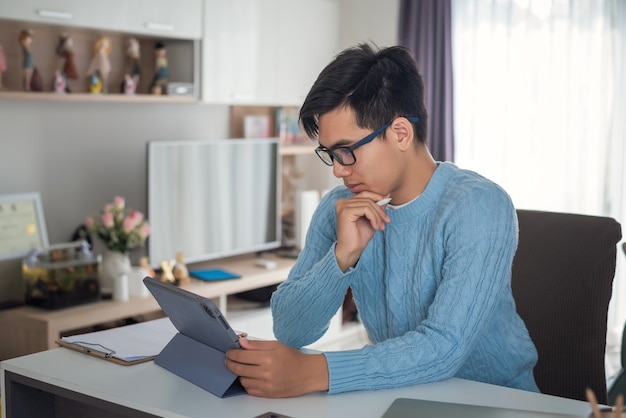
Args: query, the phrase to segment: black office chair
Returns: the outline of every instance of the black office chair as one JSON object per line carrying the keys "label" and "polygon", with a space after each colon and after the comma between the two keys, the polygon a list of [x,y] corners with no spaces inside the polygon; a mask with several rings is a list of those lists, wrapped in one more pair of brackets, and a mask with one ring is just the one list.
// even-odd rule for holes
{"label": "black office chair", "polygon": [[617,251],[617,243],[621,238],[621,226],[612,218],[560,213],[523,210],[518,210],[519,230],[519,244],[512,267],[512,288],[518,312],[526,324],[539,356],[534,372],[535,379],[542,393],[586,401],[585,391],[589,386],[602,404],[607,402],[605,367],[605,355],[608,305],[611,298]]}
{"label": "black office chair", "polygon": [[[614,405],[616,403],[616,399],[619,394],[621,394],[626,397],[626,324],[625,324],[622,335],[621,349],[620,360],[621,369],[617,372],[610,385],[608,389],[608,401],[610,405]],[[626,255],[626,241],[622,246],[625,257]]]}

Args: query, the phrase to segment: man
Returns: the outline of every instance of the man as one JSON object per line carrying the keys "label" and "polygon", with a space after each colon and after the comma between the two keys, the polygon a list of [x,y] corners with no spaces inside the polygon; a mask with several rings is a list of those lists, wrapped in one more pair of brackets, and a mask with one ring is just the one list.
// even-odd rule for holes
{"label": "man", "polygon": [[[340,392],[404,386],[458,377],[538,392],[532,373],[538,356],[524,324],[516,312],[510,285],[512,260],[517,246],[517,218],[510,197],[497,185],[475,173],[433,159],[425,143],[427,127],[423,83],[413,59],[405,48],[393,47],[377,50],[366,44],[341,52],[320,74],[300,110],[300,120],[307,135],[320,141],[316,153],[344,183],[323,198],[311,221],[304,248],[288,278],[271,297],[276,342],[240,340],[244,349],[228,351],[226,366],[238,376],[250,395],[273,397],[295,396],[314,391]],[[306,355],[296,350],[321,338],[350,287],[372,345],[355,350]]]}

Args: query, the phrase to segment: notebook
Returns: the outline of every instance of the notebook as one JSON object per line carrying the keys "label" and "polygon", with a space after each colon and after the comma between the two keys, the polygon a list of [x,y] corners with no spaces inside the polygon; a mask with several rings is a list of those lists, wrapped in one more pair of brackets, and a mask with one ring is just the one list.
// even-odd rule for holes
{"label": "notebook", "polygon": [[427,418],[438,418],[447,417],[454,418],[458,417],[469,418],[584,418],[588,415],[574,415],[542,412],[526,411],[497,407],[482,406],[442,402],[403,398],[396,398],[382,417],[384,418],[408,418],[412,417]]}
{"label": "notebook", "polygon": [[217,269],[199,270],[190,270],[189,272],[192,277],[202,280],[206,281],[227,280],[231,279],[240,278],[241,276],[235,273],[230,272],[226,270],[215,268]]}

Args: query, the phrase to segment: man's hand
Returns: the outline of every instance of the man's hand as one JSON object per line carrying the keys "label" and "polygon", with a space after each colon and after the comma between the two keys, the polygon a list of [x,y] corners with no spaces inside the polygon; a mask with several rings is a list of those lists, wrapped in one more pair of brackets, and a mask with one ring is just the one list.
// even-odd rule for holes
{"label": "man's hand", "polygon": [[385,197],[371,192],[364,192],[347,199],[341,199],[336,202],[337,224],[337,244],[335,248],[335,255],[340,269],[345,272],[350,267],[355,265],[370,239],[372,238],[376,230],[385,230],[385,224],[391,220],[383,208],[375,203]]}
{"label": "man's hand", "polygon": [[226,367],[232,372],[240,377],[240,381],[249,395],[261,397],[276,398],[293,397],[317,391],[328,390],[328,372],[326,358],[321,354],[307,354],[276,341],[263,341],[249,340],[243,337],[239,339],[243,349],[232,349],[227,352]]}

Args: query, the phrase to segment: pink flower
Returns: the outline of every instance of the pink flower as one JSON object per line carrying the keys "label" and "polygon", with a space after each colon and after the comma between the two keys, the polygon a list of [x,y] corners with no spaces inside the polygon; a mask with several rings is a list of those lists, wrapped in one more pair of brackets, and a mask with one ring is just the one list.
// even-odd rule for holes
{"label": "pink flower", "polygon": [[125,207],[125,199],[119,196],[115,196],[113,203],[105,204],[99,217],[94,217],[90,216],[85,219],[85,223],[91,233],[95,233],[103,240],[109,249],[116,251],[125,253],[139,246],[143,245],[151,231],[148,222],[140,211],[133,210]]}
{"label": "pink flower", "polygon": [[135,221],[135,225],[139,225],[143,220],[144,217],[142,213],[138,211],[134,210],[132,210],[129,216],[131,218]]}
{"label": "pink flower", "polygon": [[143,223],[140,228],[139,231],[139,233],[142,239],[144,239],[148,237],[151,231],[148,223]]}
{"label": "pink flower", "polygon": [[119,196],[115,196],[114,198],[113,205],[116,209],[123,209],[125,206],[125,200],[123,197]]}
{"label": "pink flower", "polygon": [[126,219],[124,219],[123,226],[124,233],[125,232],[130,232],[143,221],[143,215],[141,212],[133,210],[130,213]]}
{"label": "pink flower", "polygon": [[129,233],[132,231],[136,224],[133,218],[131,217],[129,217],[124,220],[122,230],[127,233]]}
{"label": "pink flower", "polygon": [[102,215],[102,222],[104,226],[108,228],[112,228],[114,225],[114,221],[113,216],[111,213],[107,212]]}

